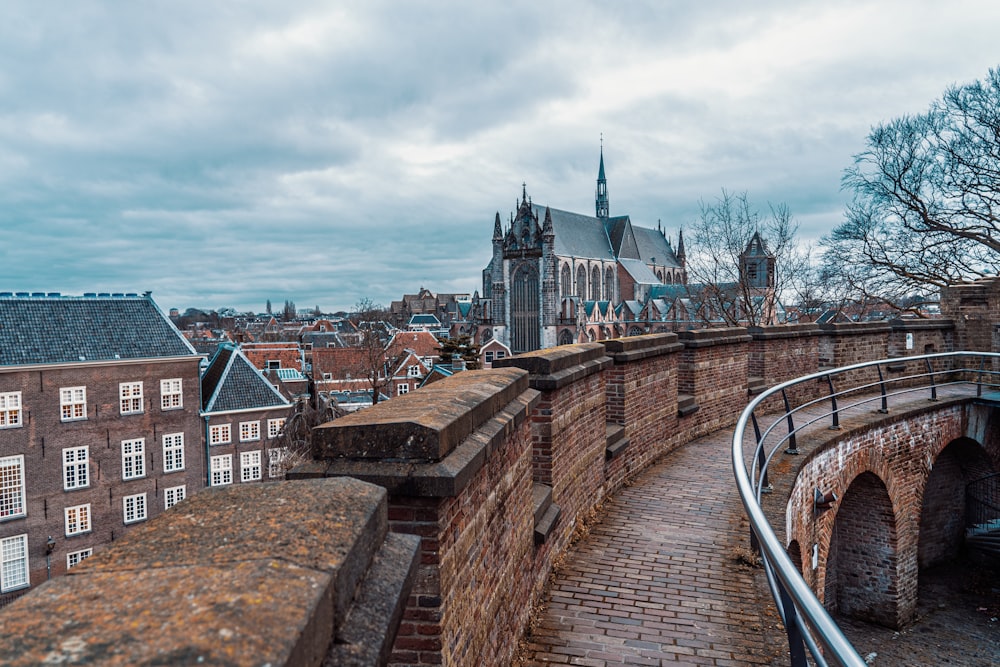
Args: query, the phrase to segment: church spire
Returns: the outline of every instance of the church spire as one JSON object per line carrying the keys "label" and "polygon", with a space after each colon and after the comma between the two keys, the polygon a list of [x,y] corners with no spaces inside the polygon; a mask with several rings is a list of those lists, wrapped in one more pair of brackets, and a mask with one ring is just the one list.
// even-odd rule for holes
{"label": "church spire", "polygon": [[677,258],[681,261],[682,265],[685,258],[685,250],[683,236],[683,230],[681,229],[679,230],[678,243],[676,253]]}
{"label": "church spire", "polygon": [[601,143],[600,159],[595,202],[596,217],[600,219],[607,219],[609,216],[609,205],[604,163],[603,156],[603,137],[602,135]]}
{"label": "church spire", "polygon": [[503,238],[501,223],[499,212],[496,213],[495,222],[493,236],[494,241],[502,240]]}

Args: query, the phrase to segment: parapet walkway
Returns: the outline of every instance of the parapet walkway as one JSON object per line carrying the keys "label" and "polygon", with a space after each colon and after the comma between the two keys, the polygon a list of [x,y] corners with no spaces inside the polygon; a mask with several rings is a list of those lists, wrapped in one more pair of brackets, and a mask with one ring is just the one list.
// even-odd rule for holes
{"label": "parapet walkway", "polygon": [[606,503],[601,520],[568,556],[551,585],[546,608],[536,624],[525,654],[525,665],[701,665],[734,666],[787,664],[783,630],[773,629],[781,623],[770,605],[761,613],[755,580],[761,571],[742,564],[738,556],[749,549],[748,528],[733,479],[730,454],[731,430],[724,430],[680,447],[640,475]]}

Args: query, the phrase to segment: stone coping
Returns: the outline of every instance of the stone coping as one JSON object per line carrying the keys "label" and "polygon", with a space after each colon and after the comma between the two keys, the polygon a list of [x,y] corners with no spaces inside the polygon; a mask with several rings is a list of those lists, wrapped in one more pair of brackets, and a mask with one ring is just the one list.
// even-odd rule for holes
{"label": "stone coping", "polygon": [[368,459],[382,461],[405,461],[428,462],[443,460],[466,438],[528,388],[527,372],[516,367],[489,370],[465,371],[426,386],[417,391],[400,396],[314,428],[315,456],[325,459]]}
{"label": "stone coping", "polygon": [[[386,490],[351,478],[253,484],[205,489],[139,527],[61,577],[46,582],[5,609],[0,639],[0,653],[17,665],[63,662],[117,665],[152,664],[319,665],[342,629],[376,554],[388,533]],[[418,556],[418,540],[392,544],[403,576]]]}
{"label": "stone coping", "polygon": [[746,328],[753,340],[760,341],[808,337],[820,335],[822,332],[818,324],[812,323],[804,323],[800,324],[792,324],[764,327],[755,327],[753,326]]}
{"label": "stone coping", "polygon": [[524,369],[530,373],[529,387],[541,391],[552,391],[599,372],[613,364],[612,359],[606,355],[606,347],[601,343],[583,343],[539,350],[495,361],[494,367],[512,367]]}
{"label": "stone coping", "polygon": [[890,327],[894,330],[911,330],[915,331],[928,330],[954,330],[955,324],[953,320],[949,319],[894,319],[889,321]]}
{"label": "stone coping", "polygon": [[680,343],[676,333],[660,333],[613,339],[602,341],[608,355],[617,363],[624,363],[638,361],[648,358],[679,352],[685,347]]}
{"label": "stone coping", "polygon": [[288,472],[288,479],[349,476],[384,487],[392,495],[439,498],[457,496],[472,480],[485,464],[488,455],[498,447],[504,444],[514,430],[523,423],[540,400],[539,391],[527,389],[481,426],[440,461],[383,461],[367,459],[338,458],[309,462]]}
{"label": "stone coping", "polygon": [[677,333],[678,337],[683,344],[685,348],[693,349],[735,344],[741,344],[751,342],[751,337],[743,327],[729,327],[727,328],[718,328],[682,331]]}
{"label": "stone coping", "polygon": [[883,334],[892,331],[888,322],[864,322],[860,323],[850,322],[843,322],[841,323],[828,323],[820,324],[819,326],[823,334],[833,334],[838,336],[853,335],[863,335],[877,333]]}

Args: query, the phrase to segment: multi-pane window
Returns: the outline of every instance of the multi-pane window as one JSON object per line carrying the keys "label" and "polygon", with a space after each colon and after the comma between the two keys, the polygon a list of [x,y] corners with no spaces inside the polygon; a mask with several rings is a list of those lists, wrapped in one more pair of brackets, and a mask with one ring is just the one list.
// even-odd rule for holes
{"label": "multi-pane window", "polygon": [[27,533],[7,538],[0,539],[0,592],[5,592],[29,586],[28,572]]}
{"label": "multi-pane window", "polygon": [[407,371],[408,377],[420,377],[420,365],[409,365]]}
{"label": "multi-pane window", "polygon": [[279,435],[285,423],[285,418],[278,418],[276,419],[268,419],[267,423],[268,429],[268,438],[274,438]]}
{"label": "multi-pane window", "polygon": [[213,456],[210,459],[211,486],[218,486],[232,484],[233,480],[232,473],[232,454]]}
{"label": "multi-pane window", "polygon": [[274,448],[267,450],[268,454],[268,478],[274,478],[283,477],[285,469],[285,462],[288,451],[288,448]]}
{"label": "multi-pane window", "polygon": [[79,447],[62,449],[63,464],[64,489],[68,490],[85,487],[89,486],[89,473],[88,446],[83,446]]}
{"label": "multi-pane window", "polygon": [[143,386],[142,382],[128,382],[119,384],[120,404],[120,410],[121,414],[143,413]]}
{"label": "multi-pane window", "polygon": [[405,383],[397,384],[397,395],[401,395],[405,394],[409,392],[409,385]]}
{"label": "multi-pane window", "polygon": [[65,508],[65,532],[66,536],[70,536],[90,531],[91,529],[91,519],[90,504],[76,506]]}
{"label": "multi-pane window", "polygon": [[128,440],[123,440],[121,444],[122,450],[122,478],[126,480],[139,478],[145,476],[144,443],[144,438]]}
{"label": "multi-pane window", "polygon": [[213,445],[227,444],[231,442],[231,424],[221,424],[221,425],[210,426],[210,444]]}
{"label": "multi-pane window", "polygon": [[262,471],[261,462],[261,450],[245,452],[240,454],[241,476],[241,482],[247,482],[260,480]]}
{"label": "multi-pane window", "polygon": [[184,470],[184,433],[176,433],[174,434],[165,434],[162,439],[163,443],[163,462],[164,472],[170,472]]}
{"label": "multi-pane window", "polygon": [[161,381],[161,409],[165,410],[183,408],[182,395],[182,379],[166,379]]}
{"label": "multi-pane window", "polygon": [[25,515],[24,462],[22,455],[0,458],[0,520]]}
{"label": "multi-pane window", "polygon": [[123,497],[123,505],[124,523],[128,524],[147,519],[146,493],[142,493]]}
{"label": "multi-pane window", "polygon": [[15,392],[6,392],[0,393],[0,428],[8,428],[18,427],[22,426],[21,394],[20,390]]}
{"label": "multi-pane window", "polygon": [[86,419],[86,387],[70,387],[60,389],[60,401],[61,421],[67,421]]}
{"label": "multi-pane window", "polygon": [[67,569],[70,569],[77,565],[84,560],[93,555],[93,548],[89,548],[73,552],[67,554]]}
{"label": "multi-pane window", "polygon": [[181,486],[166,488],[164,490],[164,504],[166,510],[178,503],[186,497],[186,486],[182,485]]}
{"label": "multi-pane window", "polygon": [[260,440],[260,422],[259,421],[243,422],[240,423],[240,442],[255,441]]}

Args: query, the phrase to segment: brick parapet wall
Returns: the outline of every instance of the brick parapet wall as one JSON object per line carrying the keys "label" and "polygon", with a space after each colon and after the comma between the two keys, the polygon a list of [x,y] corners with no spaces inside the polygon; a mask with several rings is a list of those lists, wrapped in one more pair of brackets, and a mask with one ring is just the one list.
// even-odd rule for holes
{"label": "brick parapet wall", "polygon": [[604,341],[605,349],[615,364],[605,371],[607,415],[608,422],[623,426],[629,442],[623,453],[607,462],[604,473],[606,491],[611,494],[622,485],[625,480],[680,444],[677,426],[677,364],[683,347],[675,334],[656,334]]}
{"label": "brick parapet wall", "polygon": [[695,439],[735,422],[740,411],[747,401],[750,335],[743,328],[727,328],[695,331],[684,331],[677,334],[684,346],[678,364],[678,394],[692,396],[698,411],[678,419],[678,428],[684,432],[685,440]]}
{"label": "brick parapet wall", "polygon": [[979,351],[999,352],[998,342],[992,335],[997,322],[1000,321],[1000,279],[993,277],[981,279],[970,283],[956,285],[941,289],[941,314],[955,322],[955,343],[957,349]]}
{"label": "brick parapet wall", "polygon": [[[767,327],[751,327],[747,330],[751,337],[749,348],[749,377],[758,379],[760,389],[765,389],[793,379],[819,372],[819,338],[821,331],[816,323]],[[818,383],[793,386],[787,392],[789,400],[793,403],[806,401],[826,393],[826,388]],[[764,413],[782,409],[779,399],[775,397],[767,400],[758,408],[758,412]]]}

